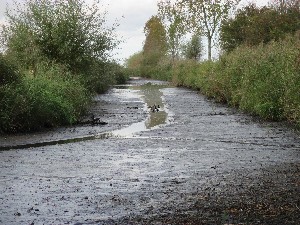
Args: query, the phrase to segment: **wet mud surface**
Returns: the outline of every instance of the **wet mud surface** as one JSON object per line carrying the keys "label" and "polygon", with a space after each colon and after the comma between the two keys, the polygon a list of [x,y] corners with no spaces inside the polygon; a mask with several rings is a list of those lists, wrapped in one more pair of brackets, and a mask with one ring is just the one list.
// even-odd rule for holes
{"label": "wet mud surface", "polygon": [[[108,94],[96,97],[91,112],[108,125],[95,125],[87,124],[31,134],[0,137],[0,224],[196,224],[300,224],[300,137],[298,133],[278,123],[258,122],[252,118],[221,105],[215,104],[194,91],[169,86],[164,82],[134,79],[127,85],[113,88]],[[160,105],[158,112],[153,112],[150,107]]]}

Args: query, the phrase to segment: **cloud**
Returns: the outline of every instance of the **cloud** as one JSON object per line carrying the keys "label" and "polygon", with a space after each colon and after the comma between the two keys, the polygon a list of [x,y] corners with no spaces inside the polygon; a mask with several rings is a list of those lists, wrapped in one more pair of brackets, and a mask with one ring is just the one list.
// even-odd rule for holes
{"label": "cloud", "polygon": [[157,13],[157,0],[113,0],[115,1],[108,0],[104,0],[101,2],[105,5],[108,12],[107,18],[109,23],[112,23],[112,21],[118,20],[119,26],[117,29],[117,33],[124,42],[119,45],[120,49],[116,50],[117,54],[116,57],[119,57],[122,63],[126,58],[141,50],[142,50],[143,44],[145,37],[143,31],[144,26],[147,20],[153,15]]}
{"label": "cloud", "polygon": [[116,55],[115,58],[119,60],[122,63],[130,56],[137,52],[141,51],[143,47],[143,44],[145,37],[142,31],[143,30],[142,28],[134,31],[135,30],[129,31],[118,31],[119,37],[123,37],[121,39],[122,41],[119,46],[119,49],[117,49],[113,52],[117,54]]}
{"label": "cloud", "polygon": [[157,9],[156,5],[156,1],[150,0],[142,0],[144,1],[138,0],[116,0],[112,1],[109,2],[111,2],[108,8],[109,14],[113,16],[118,17],[124,16],[124,17],[123,21],[119,21],[121,22],[121,27],[127,27],[125,28],[133,29],[140,26],[143,26],[145,23],[152,15],[156,13]]}
{"label": "cloud", "polygon": [[245,6],[251,4],[251,3],[255,4],[260,7],[260,6],[264,6],[268,4],[269,2],[269,0],[242,0],[239,5],[241,6]]}

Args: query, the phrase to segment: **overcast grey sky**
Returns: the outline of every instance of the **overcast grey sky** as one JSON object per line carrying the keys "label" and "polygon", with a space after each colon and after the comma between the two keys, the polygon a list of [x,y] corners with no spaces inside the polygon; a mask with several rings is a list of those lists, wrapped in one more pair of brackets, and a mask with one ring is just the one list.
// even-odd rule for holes
{"label": "overcast grey sky", "polygon": [[[151,16],[156,14],[157,10],[157,0],[101,0],[106,9],[108,13],[107,18],[109,24],[111,24],[118,20],[119,26],[117,29],[117,33],[123,42],[116,51],[115,51],[117,55],[114,57],[122,61],[138,51],[142,50],[143,43],[145,39],[143,28],[146,22]],[[12,0],[0,0],[0,24],[5,22],[5,15],[6,6],[13,7]],[[241,4],[246,4],[250,2],[256,2],[259,6],[267,4],[268,0],[242,0]],[[21,0],[15,0],[18,2],[24,2]],[[92,2],[92,0],[86,0],[86,2]]]}

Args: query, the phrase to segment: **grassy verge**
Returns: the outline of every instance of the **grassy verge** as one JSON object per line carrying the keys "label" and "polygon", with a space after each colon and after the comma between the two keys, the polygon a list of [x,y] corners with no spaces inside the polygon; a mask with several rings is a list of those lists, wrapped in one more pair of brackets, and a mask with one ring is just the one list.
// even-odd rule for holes
{"label": "grassy verge", "polygon": [[286,120],[300,126],[300,94],[299,90],[300,86],[300,41],[299,34],[288,37],[284,40],[254,47],[243,46],[236,49],[232,52],[221,57],[218,61],[198,63],[194,61],[178,61],[169,69],[172,71],[165,71],[160,75],[172,81],[175,85],[181,86],[185,86],[200,90],[206,95],[215,99],[220,102],[225,102],[244,111],[254,115],[257,115],[265,119],[276,121]]}
{"label": "grassy verge", "polygon": [[[0,86],[0,106],[1,104],[0,113],[1,118],[0,123],[0,132],[7,132],[30,131],[37,130],[43,127],[52,127],[64,124],[71,124],[76,122],[79,117],[83,114],[90,99],[87,89],[78,81],[70,76],[72,75],[63,68],[57,65],[50,65],[46,66],[41,66],[37,71],[35,76],[28,74],[19,75],[20,79],[16,82],[6,84]],[[60,75],[64,73],[64,77]]]}

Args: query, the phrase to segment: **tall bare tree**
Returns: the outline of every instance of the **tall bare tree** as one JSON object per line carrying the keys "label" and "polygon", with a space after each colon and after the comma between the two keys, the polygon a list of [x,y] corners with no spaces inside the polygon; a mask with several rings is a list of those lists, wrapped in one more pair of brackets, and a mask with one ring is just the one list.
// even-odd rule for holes
{"label": "tall bare tree", "polygon": [[168,47],[168,51],[171,56],[173,63],[175,59],[179,57],[179,53],[182,40],[184,36],[187,31],[186,27],[184,23],[184,17],[181,11],[181,6],[180,8],[179,2],[175,2],[170,0],[160,0],[158,3],[158,14],[162,21],[165,27],[166,31],[166,35]]}
{"label": "tall bare tree", "polygon": [[300,8],[300,0],[272,0],[269,4],[278,10],[282,13],[286,13],[288,11],[286,10],[293,9],[297,9],[299,12]]}
{"label": "tall bare tree", "polygon": [[192,29],[193,29],[197,32],[201,31],[202,34],[207,38],[208,42],[208,59],[211,60],[212,56],[212,42],[214,37],[219,30],[222,21],[228,17],[230,10],[235,8],[240,1],[241,0],[180,0],[180,4],[184,9],[187,25],[190,25]]}

